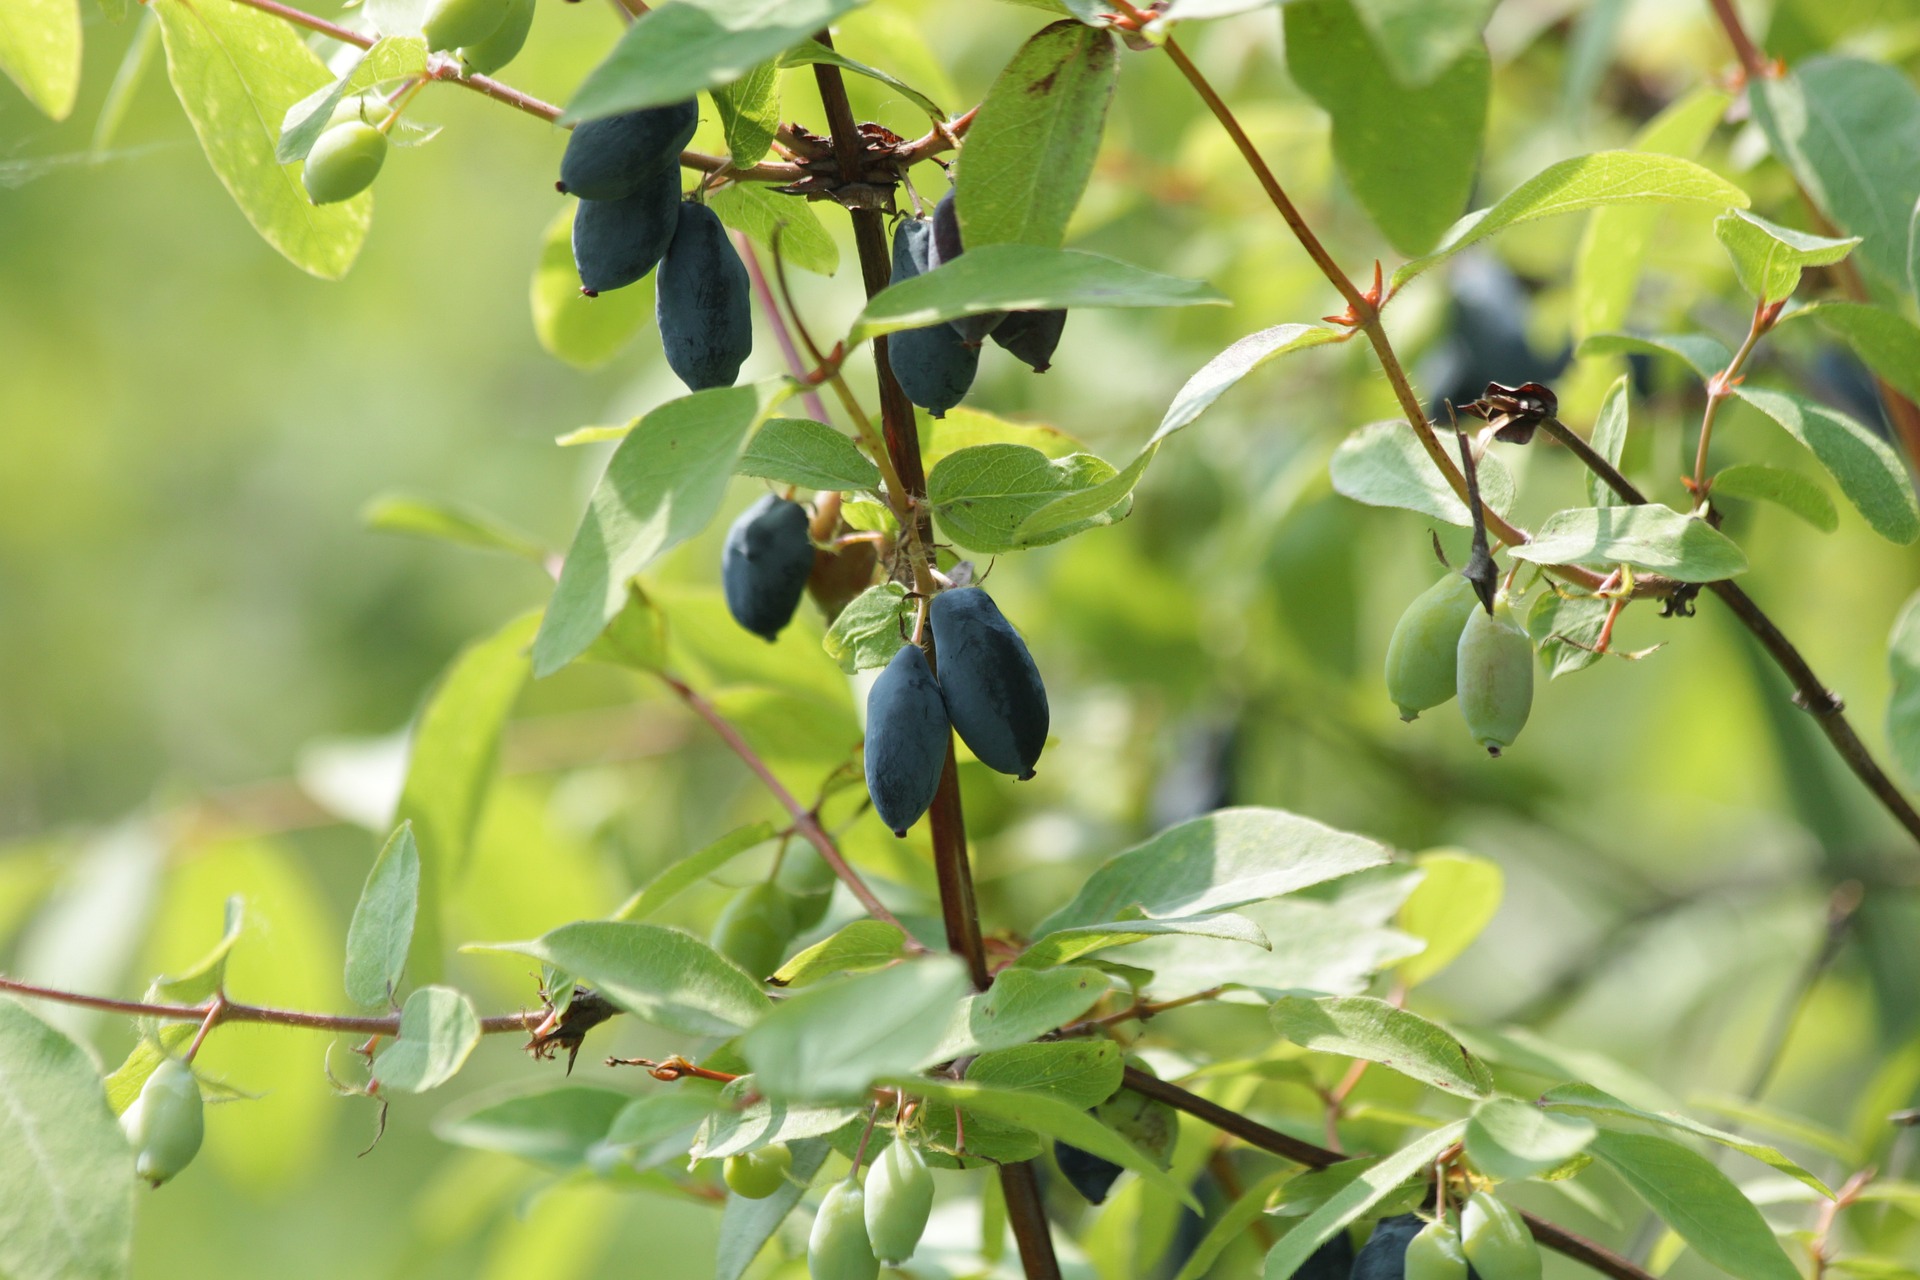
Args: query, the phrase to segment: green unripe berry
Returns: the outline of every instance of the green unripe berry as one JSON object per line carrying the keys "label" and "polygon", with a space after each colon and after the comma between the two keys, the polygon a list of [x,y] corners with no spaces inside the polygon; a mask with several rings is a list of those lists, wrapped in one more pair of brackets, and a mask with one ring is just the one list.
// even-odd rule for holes
{"label": "green unripe berry", "polygon": [[1475,608],[1462,630],[1457,651],[1457,685],[1462,713],[1472,737],[1496,757],[1517,738],[1528,719],[1533,695],[1533,652],[1529,635],[1514,621],[1509,600],[1504,594],[1496,597],[1493,613]]}
{"label": "green unripe berry", "polygon": [[830,905],[837,877],[832,869],[813,847],[798,843],[789,848],[773,881],[788,895],[797,932],[813,929],[823,919]]}
{"label": "green unripe berry", "polygon": [[848,1180],[835,1185],[824,1197],[813,1224],[808,1244],[808,1269],[811,1280],[877,1280],[880,1265],[870,1246],[865,1218],[864,1194],[858,1183]]}
{"label": "green unripe berry", "polygon": [[775,1144],[726,1158],[724,1166],[724,1181],[734,1193],[746,1199],[760,1200],[771,1196],[785,1185],[792,1161],[789,1149],[783,1144]]}
{"label": "green unripe berry", "polygon": [[1542,1259],[1540,1250],[1524,1220],[1516,1210],[1483,1191],[1473,1195],[1462,1212],[1462,1243],[1466,1259],[1481,1280],[1542,1280]]}
{"label": "green unripe berry", "polygon": [[1416,719],[1419,713],[1451,700],[1456,695],[1458,651],[1461,633],[1477,603],[1471,583],[1456,573],[1449,573],[1413,599],[1394,628],[1387,651],[1385,671],[1387,691],[1406,722]]}
{"label": "green unripe berry", "polygon": [[934,1191],[933,1178],[919,1150],[905,1140],[896,1138],[875,1161],[866,1184],[865,1221],[872,1249],[881,1261],[898,1267],[913,1255],[931,1214]]}
{"label": "green unripe berry", "polygon": [[484,42],[500,28],[508,16],[508,6],[505,0],[431,0],[422,24],[422,33],[432,51],[447,51]]}
{"label": "green unripe berry", "polygon": [[791,905],[786,895],[773,882],[761,882],[743,890],[728,904],[716,924],[711,939],[712,946],[756,978],[763,978],[777,971],[796,929]]}
{"label": "green unripe berry", "polygon": [[203,1137],[203,1106],[198,1085],[188,1065],[176,1059],[166,1058],[148,1078],[137,1098],[121,1117],[122,1128],[136,1153],[136,1174],[156,1187],[172,1178],[187,1166],[200,1148]]}
{"label": "green unripe berry", "polygon": [[1429,1223],[1416,1234],[1408,1244],[1405,1257],[1405,1280],[1468,1280],[1469,1264],[1458,1233],[1451,1224],[1442,1219]]}
{"label": "green unripe berry", "polygon": [[505,66],[520,53],[529,35],[535,12],[535,0],[508,0],[505,17],[497,29],[483,40],[461,46],[457,53],[465,75],[487,75]]}
{"label": "green unripe berry", "polygon": [[314,205],[323,205],[351,199],[371,185],[381,168],[388,149],[387,137],[373,126],[358,120],[331,126],[321,134],[306,158],[303,170],[303,183]]}
{"label": "green unripe berry", "polygon": [[349,95],[337,104],[330,115],[328,123],[329,127],[345,123],[356,122],[377,126],[383,123],[393,114],[391,106],[383,96],[377,93]]}

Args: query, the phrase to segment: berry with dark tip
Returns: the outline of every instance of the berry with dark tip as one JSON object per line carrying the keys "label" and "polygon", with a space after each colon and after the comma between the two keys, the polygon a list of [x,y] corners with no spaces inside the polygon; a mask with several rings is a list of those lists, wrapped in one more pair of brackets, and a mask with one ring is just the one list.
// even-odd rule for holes
{"label": "berry with dark tip", "polygon": [[772,642],[791,620],[803,595],[814,562],[807,511],[797,503],[768,494],[748,509],[730,527],[723,550],[722,587],[730,613],[743,628]]}
{"label": "berry with dark tip", "polygon": [[986,592],[975,586],[944,591],[934,597],[929,612],[941,689],[952,726],[975,755],[990,768],[1023,779],[1032,777],[1050,726],[1046,689],[1026,645]]}

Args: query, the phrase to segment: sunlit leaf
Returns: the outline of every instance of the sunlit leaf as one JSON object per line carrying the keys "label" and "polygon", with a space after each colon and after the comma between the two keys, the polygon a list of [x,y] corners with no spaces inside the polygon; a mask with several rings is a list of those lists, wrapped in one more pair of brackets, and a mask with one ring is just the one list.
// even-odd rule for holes
{"label": "sunlit leaf", "polygon": [[420,864],[410,822],[399,825],[375,858],[353,913],[346,937],[345,986],[350,999],[364,1006],[383,1006],[391,1002],[405,968],[418,907]]}
{"label": "sunlit leaf", "polygon": [[1320,998],[1286,997],[1272,1005],[1271,1018],[1280,1034],[1305,1048],[1376,1062],[1433,1087],[1468,1097],[1485,1097],[1492,1089],[1492,1078],[1488,1067],[1472,1055],[1449,1033],[1431,1021],[1379,999],[1357,996]]}
{"label": "sunlit leaf", "polygon": [[402,1012],[398,1036],[382,1049],[372,1063],[372,1074],[382,1087],[417,1093],[430,1090],[455,1076],[481,1037],[480,1021],[469,998],[452,988],[428,986],[411,993]]}

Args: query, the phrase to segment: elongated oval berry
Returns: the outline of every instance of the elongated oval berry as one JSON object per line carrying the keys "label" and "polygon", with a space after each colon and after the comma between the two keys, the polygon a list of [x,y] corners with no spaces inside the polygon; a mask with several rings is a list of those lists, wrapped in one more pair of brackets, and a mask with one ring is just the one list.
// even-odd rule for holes
{"label": "elongated oval berry", "polygon": [[164,1059],[145,1082],[137,1098],[120,1117],[122,1128],[135,1151],[137,1175],[156,1187],[174,1177],[189,1164],[201,1146],[204,1131],[202,1098],[190,1067],[171,1057]]}
{"label": "elongated oval berry", "polygon": [[1458,1233],[1451,1224],[1441,1218],[1425,1225],[1409,1242],[1405,1257],[1405,1280],[1468,1280],[1469,1264]]}
{"label": "elongated oval berry", "polygon": [[446,51],[486,41],[506,20],[508,7],[506,0],[430,0],[421,28],[431,51]]}
{"label": "elongated oval berry", "polygon": [[983,589],[971,587],[943,591],[934,598],[929,611],[940,684],[952,725],[976,756],[991,768],[1024,779],[1032,777],[1049,729],[1049,708],[1042,679],[1023,640]]}
{"label": "elongated oval berry", "polygon": [[808,1269],[811,1280],[876,1280],[880,1265],[870,1246],[865,1218],[864,1195],[860,1185],[850,1180],[835,1184],[823,1198],[810,1233],[808,1249]]}
{"label": "elongated oval berry", "polygon": [[1425,1224],[1416,1214],[1403,1214],[1381,1220],[1356,1256],[1351,1274],[1353,1280],[1404,1280],[1406,1255],[1410,1242]]}
{"label": "elongated oval berry", "polygon": [[502,22],[491,34],[481,40],[464,44],[458,48],[457,54],[465,75],[487,75],[506,66],[520,53],[529,35],[535,12],[535,0],[506,0],[506,10]]}
{"label": "elongated oval berry", "polygon": [[[889,367],[908,399],[938,419],[964,399],[976,376],[979,360],[978,346],[968,347],[951,325],[938,324],[894,333],[884,339]],[[927,222],[909,218],[901,220],[894,233],[891,283],[897,284],[923,273],[927,268],[931,231]]]}
{"label": "elongated oval berry", "polygon": [[1113,1184],[1124,1171],[1123,1166],[1056,1139],[1054,1146],[1055,1161],[1061,1172],[1078,1193],[1091,1204],[1097,1205],[1104,1202]]}
{"label": "elongated oval berry", "polygon": [[994,342],[1027,364],[1037,373],[1044,373],[1050,368],[1052,357],[1062,336],[1068,313],[1061,309],[1010,312],[990,334]]}
{"label": "elongated oval berry", "polygon": [[950,725],[946,702],[920,647],[909,644],[897,653],[870,688],[867,706],[867,729],[863,752],[866,778],[875,811],[889,830],[901,837],[927,811],[938,788],[948,750]]}
{"label": "elongated oval berry", "polygon": [[561,163],[559,189],[587,200],[617,200],[633,194],[647,180],[670,169],[677,173],[679,156],[698,126],[698,106],[690,100],[581,122],[571,131]]}
{"label": "elongated oval berry", "polygon": [[715,925],[711,940],[712,947],[757,979],[775,973],[784,958],[786,948],[796,932],[791,906],[784,893],[773,882],[760,882],[740,891],[727,905]]}
{"label": "elongated oval berry", "polygon": [[825,915],[830,905],[838,877],[813,846],[797,843],[789,847],[774,878],[774,882],[787,894],[792,909],[796,932],[803,932],[816,926]]}
{"label": "elongated oval berry", "polygon": [[1397,622],[1387,649],[1385,672],[1387,691],[1406,722],[1416,719],[1420,713],[1451,700],[1456,695],[1459,642],[1470,613],[1476,610],[1478,603],[1471,583],[1457,573],[1448,573],[1416,597]]}
{"label": "elongated oval berry", "polygon": [[1509,600],[1504,594],[1496,598],[1493,613],[1475,607],[1463,628],[1457,650],[1457,684],[1462,714],[1474,739],[1496,757],[1515,740],[1528,720],[1533,693],[1533,650],[1527,633],[1514,621]]}
{"label": "elongated oval berry", "polygon": [[803,593],[814,561],[807,512],[799,504],[768,494],[749,508],[730,527],[723,550],[722,581],[729,612],[743,628],[772,642],[791,620]]}
{"label": "elongated oval berry", "polygon": [[785,1185],[791,1164],[791,1153],[786,1145],[777,1143],[726,1158],[723,1170],[724,1181],[732,1191],[743,1198],[757,1200],[770,1197]]}
{"label": "elongated oval berry", "polygon": [[677,227],[680,192],[678,170],[664,170],[645,180],[633,194],[619,200],[582,200],[576,208],[572,229],[572,249],[583,288],[591,295],[631,285],[650,273],[666,253]]}
{"label": "elongated oval berry", "polygon": [[[925,270],[931,270],[958,258],[964,252],[953,190],[949,190],[936,205],[932,220],[932,231]],[[961,317],[949,322],[968,347],[978,348],[984,339],[1003,322],[1006,312],[992,312]]]}
{"label": "elongated oval berry", "polygon": [[303,184],[313,204],[323,205],[351,199],[370,186],[382,167],[388,148],[388,138],[374,126],[358,121],[350,121],[329,126],[315,142],[304,163],[302,174]]}
{"label": "elongated oval berry", "polygon": [[1349,1280],[1354,1268],[1355,1255],[1350,1236],[1343,1229],[1323,1243],[1294,1274],[1294,1280]]}
{"label": "elongated oval berry", "polygon": [[750,279],[718,216],[705,205],[683,201],[678,210],[677,228],[661,264],[656,289],[656,314],[666,359],[677,376],[693,391],[733,385],[743,363],[753,348]]}
{"label": "elongated oval berry", "polygon": [[1486,1192],[1477,1192],[1470,1198],[1461,1215],[1461,1241],[1466,1259],[1481,1280],[1540,1280],[1543,1268],[1540,1249],[1519,1212]]}
{"label": "elongated oval berry", "polygon": [[921,1152],[909,1142],[897,1137],[874,1163],[865,1186],[865,1216],[870,1245],[879,1260],[895,1267],[903,1264],[912,1256],[928,1222],[933,1204],[934,1183]]}

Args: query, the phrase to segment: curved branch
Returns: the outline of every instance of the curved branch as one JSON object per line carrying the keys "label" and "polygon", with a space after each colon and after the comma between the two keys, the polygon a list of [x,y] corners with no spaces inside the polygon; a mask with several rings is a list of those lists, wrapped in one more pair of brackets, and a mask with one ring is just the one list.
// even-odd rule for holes
{"label": "curved branch", "polygon": [[[198,1005],[126,1000],[76,993],[0,976],[0,992],[102,1011],[165,1021],[204,1023],[218,1007],[218,1021],[269,1024],[340,1033],[396,1036],[399,1030],[400,1015],[372,1016],[327,1014],[239,1003],[218,995]],[[531,1030],[535,1021],[529,1013],[494,1015],[480,1020],[484,1035]]]}

